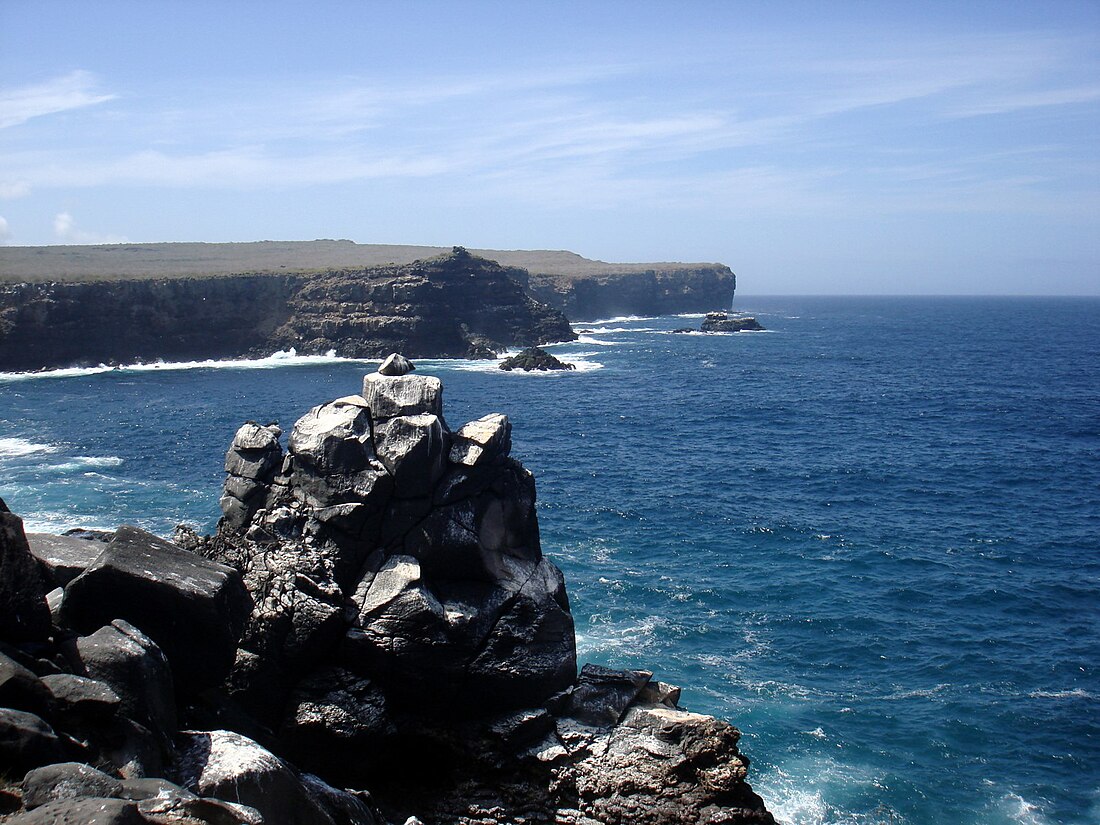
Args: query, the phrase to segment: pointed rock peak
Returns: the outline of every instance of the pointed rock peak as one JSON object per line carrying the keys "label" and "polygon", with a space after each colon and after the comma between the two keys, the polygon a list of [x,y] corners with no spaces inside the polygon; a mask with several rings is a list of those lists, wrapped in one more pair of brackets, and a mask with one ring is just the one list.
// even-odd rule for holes
{"label": "pointed rock peak", "polygon": [[415,370],[415,365],[405,357],[398,353],[392,353],[386,357],[378,369],[378,373],[387,376],[401,376]]}

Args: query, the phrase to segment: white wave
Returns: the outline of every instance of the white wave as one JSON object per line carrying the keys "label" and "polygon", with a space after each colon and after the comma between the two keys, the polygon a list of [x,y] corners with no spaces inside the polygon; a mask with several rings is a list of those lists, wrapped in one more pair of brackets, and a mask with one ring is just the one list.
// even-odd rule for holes
{"label": "white wave", "polygon": [[58,445],[42,444],[18,437],[0,437],[0,458],[11,458],[39,454],[55,453],[59,449]]}
{"label": "white wave", "polygon": [[607,340],[601,340],[585,335],[580,335],[575,343],[592,345],[609,346],[620,345],[624,342]]}
{"label": "white wave", "polygon": [[827,735],[820,726],[812,730],[808,731],[803,731],[804,734],[818,739],[826,739]]}
{"label": "white wave", "polygon": [[52,466],[52,469],[59,471],[65,471],[84,470],[96,467],[100,468],[120,466],[123,462],[122,458],[115,456],[96,457],[94,456],[76,456],[69,460]]}
{"label": "white wave", "polygon": [[1058,691],[1048,691],[1040,690],[1034,691],[1028,694],[1029,698],[1044,699],[1073,699],[1077,698],[1090,699],[1096,699],[1095,695],[1080,688]]}
{"label": "white wave", "polygon": [[168,362],[160,361],[113,366],[101,365],[95,367],[54,369],[35,372],[0,373],[0,382],[19,381],[46,378],[62,378],[87,376],[111,372],[127,373],[140,372],[175,371],[199,369],[265,369],[292,366],[353,362],[369,363],[378,359],[356,359],[337,356],[333,349],[322,355],[298,355],[294,348],[284,351],[278,351],[268,356],[252,359],[212,359],[182,362]]}
{"label": "white wave", "polygon": [[581,327],[582,334],[597,335],[623,333],[660,332],[656,328],[642,327]]}
{"label": "white wave", "polygon": [[897,825],[906,822],[897,812],[881,804],[874,811],[860,812],[842,809],[829,799],[846,795],[852,787],[872,788],[881,787],[880,781],[871,770],[861,766],[841,763],[831,758],[802,758],[790,764],[761,771],[752,782],[754,788],[765,800],[776,820],[784,825]]}
{"label": "white wave", "polygon": [[689,319],[695,319],[702,318],[706,317],[706,313],[681,313],[673,316],[674,317]]}
{"label": "white wave", "polygon": [[626,315],[624,316],[615,316],[610,318],[593,320],[589,323],[593,326],[599,326],[618,323],[654,320],[661,316],[646,316]]}
{"label": "white wave", "polygon": [[1022,796],[1014,793],[1008,793],[1000,803],[1001,810],[1011,822],[1019,823],[1019,825],[1048,825],[1049,821],[1038,806],[1025,800]]}

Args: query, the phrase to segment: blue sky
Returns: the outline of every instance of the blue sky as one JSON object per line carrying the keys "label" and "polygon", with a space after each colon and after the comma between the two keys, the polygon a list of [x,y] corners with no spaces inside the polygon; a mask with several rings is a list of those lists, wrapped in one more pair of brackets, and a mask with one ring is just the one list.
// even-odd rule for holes
{"label": "blue sky", "polygon": [[349,238],[359,242],[565,249],[608,261],[719,260],[738,272],[741,293],[976,293],[1100,294],[1100,2],[971,3],[511,2],[75,2],[4,0],[0,4],[0,244]]}

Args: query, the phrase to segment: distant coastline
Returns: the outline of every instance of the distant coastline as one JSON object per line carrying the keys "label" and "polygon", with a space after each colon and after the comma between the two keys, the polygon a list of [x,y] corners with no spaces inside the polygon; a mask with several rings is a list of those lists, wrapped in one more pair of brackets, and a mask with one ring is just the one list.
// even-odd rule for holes
{"label": "distant coastline", "polygon": [[377,357],[399,350],[416,357],[493,357],[503,349],[572,340],[569,322],[621,315],[706,311],[731,305],[736,277],[725,264],[611,264],[557,251],[444,250],[434,247],[362,245],[347,241],[233,243],[229,244],[139,244],[0,248],[0,372],[158,360],[261,357],[292,348],[305,356],[333,351],[343,357]]}

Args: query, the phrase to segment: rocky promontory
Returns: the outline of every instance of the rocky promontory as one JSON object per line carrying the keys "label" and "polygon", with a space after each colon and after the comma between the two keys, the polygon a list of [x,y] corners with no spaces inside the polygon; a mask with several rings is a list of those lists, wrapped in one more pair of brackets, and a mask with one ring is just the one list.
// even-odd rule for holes
{"label": "rocky promontory", "polygon": [[128,526],[100,539],[24,534],[19,519],[0,506],[0,811],[20,825],[51,822],[311,825],[597,823],[774,823],[746,780],[748,765],[730,724],[679,708],[680,689],[654,679],[652,672],[577,665],[572,616],[563,575],[541,550],[534,478],[511,454],[512,428],[506,415],[493,413],[452,430],[444,421],[440,380],[415,373],[408,359],[391,358],[380,372],[367,375],[359,392],[317,406],[302,415],[286,438],[276,425],[243,424],[226,453],[221,521],[212,537],[181,529],[173,543]]}
{"label": "rocky promontory", "polygon": [[575,336],[563,314],[529,297],[520,284],[527,274],[472,255],[458,247],[446,254],[406,264],[297,273],[33,282],[0,285],[0,371],[166,360],[196,360],[268,355],[276,351],[294,349],[299,355],[332,352],[342,357],[373,358],[398,349],[412,356],[493,358],[497,352],[513,347],[572,340]]}

